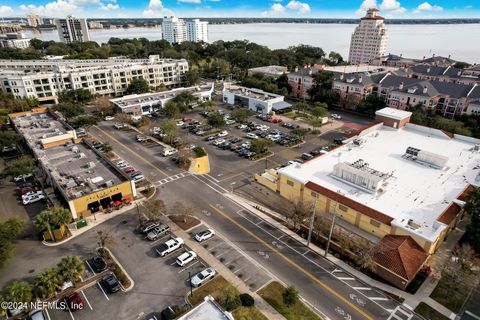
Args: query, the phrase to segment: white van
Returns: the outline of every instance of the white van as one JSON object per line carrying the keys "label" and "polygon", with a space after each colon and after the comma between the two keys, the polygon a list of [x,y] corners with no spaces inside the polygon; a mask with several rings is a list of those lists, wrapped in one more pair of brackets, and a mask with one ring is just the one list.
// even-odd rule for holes
{"label": "white van", "polygon": [[172,148],[166,148],[162,151],[162,155],[165,157],[175,154],[177,151],[176,149]]}
{"label": "white van", "polygon": [[195,252],[193,251],[188,251],[184,253],[177,257],[176,262],[177,265],[182,267],[183,266],[184,266],[190,262],[197,258],[197,256]]}

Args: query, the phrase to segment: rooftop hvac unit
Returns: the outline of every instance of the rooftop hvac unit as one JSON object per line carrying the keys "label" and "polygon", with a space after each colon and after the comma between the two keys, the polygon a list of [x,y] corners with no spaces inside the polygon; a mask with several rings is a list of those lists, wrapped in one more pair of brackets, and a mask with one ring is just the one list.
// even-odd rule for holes
{"label": "rooftop hvac unit", "polygon": [[474,149],[475,151],[479,151],[480,149],[480,144],[475,144]]}
{"label": "rooftop hvac unit", "polygon": [[412,147],[408,147],[406,151],[406,155],[410,156],[414,160],[426,163],[435,167],[441,168],[445,168],[447,161],[448,163],[448,157],[430,152],[419,149]]}
{"label": "rooftop hvac unit", "polygon": [[419,229],[421,226],[421,224],[416,221],[412,219],[409,219],[408,222],[408,226],[409,226],[414,229]]}

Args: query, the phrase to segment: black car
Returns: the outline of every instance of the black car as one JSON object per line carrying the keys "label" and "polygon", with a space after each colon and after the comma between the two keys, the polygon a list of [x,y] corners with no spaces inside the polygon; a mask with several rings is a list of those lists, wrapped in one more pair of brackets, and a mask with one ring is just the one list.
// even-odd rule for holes
{"label": "black car", "polygon": [[97,273],[99,273],[107,269],[107,265],[104,259],[100,256],[96,256],[91,259],[91,265],[93,270]]}
{"label": "black car", "polygon": [[209,141],[209,142],[214,140],[217,138],[214,136],[207,136],[205,139],[205,141]]}
{"label": "black car", "polygon": [[243,140],[242,139],[238,137],[235,137],[231,139],[228,141],[234,144],[239,142]]}
{"label": "black car", "polygon": [[121,289],[120,284],[114,274],[109,274],[102,279],[104,284],[106,288],[110,293],[114,293],[120,290]]}

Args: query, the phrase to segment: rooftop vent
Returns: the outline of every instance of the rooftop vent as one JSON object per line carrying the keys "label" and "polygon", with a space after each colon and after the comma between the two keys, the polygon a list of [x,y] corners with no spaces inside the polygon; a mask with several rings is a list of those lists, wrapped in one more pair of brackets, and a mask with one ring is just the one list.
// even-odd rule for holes
{"label": "rooftop vent", "polygon": [[440,169],[445,167],[448,161],[448,157],[441,155],[422,150],[412,147],[408,147],[404,155],[404,157],[410,160],[416,161],[427,164],[433,167],[440,168]]}
{"label": "rooftop vent", "polygon": [[378,191],[383,184],[386,179],[390,177],[388,174],[378,171],[369,167],[369,164],[364,161],[362,158],[352,163],[346,162],[341,163],[337,163],[334,167],[333,176],[339,179],[344,182],[351,184],[364,190],[371,193]]}

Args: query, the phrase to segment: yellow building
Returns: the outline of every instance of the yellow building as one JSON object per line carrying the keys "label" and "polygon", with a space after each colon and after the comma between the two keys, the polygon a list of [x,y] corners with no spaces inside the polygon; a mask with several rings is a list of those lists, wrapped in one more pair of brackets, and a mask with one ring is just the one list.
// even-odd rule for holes
{"label": "yellow building", "polygon": [[124,200],[128,198],[133,199],[136,195],[135,183],[130,180],[126,174],[119,170],[97,150],[86,144],[77,136],[77,132],[56,115],[45,108],[38,108],[31,111],[11,114],[9,116],[17,131],[22,135],[38,162],[41,170],[41,175],[37,177],[44,186],[52,186],[56,192],[58,199],[70,209],[73,219],[84,218],[102,209],[108,208],[115,202]]}

